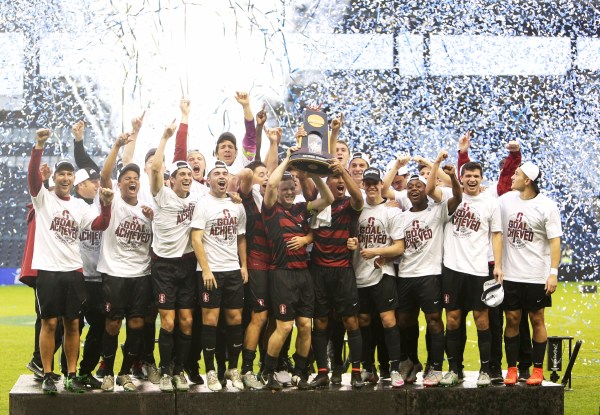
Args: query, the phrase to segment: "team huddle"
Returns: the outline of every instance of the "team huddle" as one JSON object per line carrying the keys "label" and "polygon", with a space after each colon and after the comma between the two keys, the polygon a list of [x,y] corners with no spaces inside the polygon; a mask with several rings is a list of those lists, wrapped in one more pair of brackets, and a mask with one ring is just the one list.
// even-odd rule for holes
{"label": "team huddle", "polygon": [[[159,385],[161,392],[188,391],[190,383],[203,384],[215,392],[230,384],[234,389],[280,390],[289,384],[303,390],[342,384],[342,374],[351,368],[350,385],[356,389],[386,378],[393,389],[415,382],[420,372],[425,387],[458,385],[463,379],[466,315],[473,311],[481,364],[476,386],[485,387],[493,383],[541,385],[547,336],[544,314],[556,289],[562,231],[557,205],[538,190],[542,171],[531,161],[522,164],[519,143],[509,141],[497,183],[483,186],[483,165],[469,159],[470,131],[458,140],[458,167],[445,163],[450,154],[442,149],[433,162],[417,156],[392,156],[385,173],[370,165],[368,154],[350,151],[348,143],[337,139],[343,123],[341,115],[331,121],[329,144],[333,156],[327,177],[299,170],[290,158],[299,147],[291,147],[281,162],[278,153],[282,128],[267,128],[264,108],[254,116],[247,93],[236,93],[244,115],[245,133],[240,151],[236,137],[227,131],[218,137],[212,162],[197,150],[188,150],[189,100],[181,99],[181,123],[167,125],[157,147],[147,152],[143,169],[132,161],[144,115],[133,120],[131,131],[118,136],[101,169],[84,150],[84,122],[74,124],[75,162],[60,160],[52,171],[41,161],[50,130],[38,129],[27,177],[33,204],[21,275],[34,277],[39,321],[39,352],[27,366],[41,380],[44,393],[56,394],[59,376],[53,373],[54,352],[62,342],[65,390],[82,393],[87,387],[112,392],[117,384],[126,391],[137,390],[132,375]],[[422,310],[426,321],[427,358],[424,365],[418,356],[419,315]],[[127,322],[122,364],[115,376],[114,368],[122,320]],[[173,162],[166,165],[165,147],[175,135]],[[293,364],[287,356],[294,326],[297,330]],[[84,318],[89,327],[80,360],[79,345]],[[156,317],[160,319],[157,366],[154,358]],[[504,378],[501,369],[503,341],[508,369]],[[261,161],[263,134],[269,143],[265,158]],[[202,354],[206,371],[205,379],[198,372]],[[307,134],[301,126],[296,134],[299,141]],[[345,340],[349,346],[346,360],[342,356]],[[253,370],[258,350],[260,370]],[[444,354],[449,368],[443,373]]]}

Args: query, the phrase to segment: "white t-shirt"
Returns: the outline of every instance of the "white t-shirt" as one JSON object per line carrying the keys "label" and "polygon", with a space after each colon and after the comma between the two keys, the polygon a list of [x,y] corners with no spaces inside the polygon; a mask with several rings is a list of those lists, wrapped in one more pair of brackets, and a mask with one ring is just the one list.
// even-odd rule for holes
{"label": "white t-shirt", "polygon": [[186,198],[180,198],[172,189],[163,186],[154,198],[155,204],[153,227],[154,235],[152,246],[154,253],[158,256],[164,258],[177,258],[193,251],[190,239],[190,228],[189,226],[194,210],[199,199],[198,196],[191,193]]}
{"label": "white t-shirt", "polygon": [[362,211],[358,220],[358,247],[353,253],[353,265],[355,272],[358,288],[371,286],[377,284],[382,278],[384,274],[395,276],[395,271],[392,263],[387,263],[381,268],[375,268],[374,259],[366,260],[360,255],[360,250],[366,248],[375,248],[391,246],[395,240],[402,239],[399,226],[401,221],[400,217],[402,213],[399,209],[391,207],[387,207],[384,202],[373,206],[365,203]]}
{"label": "white t-shirt", "polygon": [[402,234],[405,244],[405,251],[399,265],[398,277],[409,278],[433,275],[440,275],[442,271],[442,262],[444,235],[444,227],[449,218],[447,200],[437,204],[429,204],[425,210],[419,212],[405,211],[402,216],[403,221],[401,227]]}
{"label": "white t-shirt", "polygon": [[444,245],[443,262],[446,267],[455,271],[477,276],[489,276],[488,255],[491,233],[502,231],[500,213],[497,199],[486,193],[481,193],[476,196],[463,195],[461,204],[457,208],[451,220],[446,224],[444,236]]}
{"label": "white t-shirt", "polygon": [[545,284],[550,272],[551,262],[549,240],[558,237],[562,236],[562,231],[559,212],[556,204],[543,194],[538,194],[534,199],[522,200],[518,191],[506,193],[499,198],[503,232],[503,263],[504,279],[511,281],[541,284]]}
{"label": "white t-shirt", "polygon": [[208,194],[210,190],[207,185],[205,185],[195,180],[193,180],[190,189],[190,193],[194,194],[198,199]]}
{"label": "white t-shirt", "polygon": [[128,204],[120,196],[113,199],[110,224],[104,233],[98,265],[98,271],[116,277],[128,278],[149,275],[151,265],[150,248],[152,241],[152,223],[142,212],[140,201],[134,206]]}
{"label": "white t-shirt", "polygon": [[[148,175],[142,170],[139,177],[139,186],[140,186],[137,197],[138,198],[138,202],[151,208],[155,211],[156,209],[155,203],[151,191],[150,180]],[[119,195],[115,194],[115,198]]]}
{"label": "white t-shirt", "polygon": [[216,272],[231,271],[240,269],[237,241],[239,235],[244,235],[246,226],[246,214],[243,204],[234,204],[230,198],[216,198],[208,193],[200,202],[194,212],[190,226],[190,228],[204,230],[202,242],[208,263],[211,271]]}
{"label": "white t-shirt", "polygon": [[[101,282],[101,276],[97,269],[103,232],[90,229],[82,229],[79,236],[80,242],[80,252],[83,264],[83,273],[86,281]],[[74,201],[80,206],[83,212],[90,208],[94,212],[97,217],[100,213],[100,205],[98,197],[95,199],[93,204],[88,204],[84,199],[74,197]]]}
{"label": "white t-shirt", "polygon": [[93,221],[98,215],[97,211],[90,208],[83,209],[81,204],[72,197],[67,200],[60,199],[54,192],[50,192],[42,186],[37,196],[31,198],[36,212],[36,223],[32,269],[44,270],[54,272],[66,272],[81,269],[83,264],[80,252],[80,231],[84,229],[90,229]]}

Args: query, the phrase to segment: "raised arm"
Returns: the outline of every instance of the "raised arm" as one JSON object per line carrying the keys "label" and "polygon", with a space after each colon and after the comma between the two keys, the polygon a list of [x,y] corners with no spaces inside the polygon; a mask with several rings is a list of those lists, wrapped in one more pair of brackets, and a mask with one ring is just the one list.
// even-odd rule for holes
{"label": "raised arm", "polygon": [[242,106],[244,114],[245,134],[242,143],[242,149],[244,156],[249,160],[253,160],[256,153],[256,128],[254,124],[254,117],[250,105],[249,94],[246,92],[236,92],[236,100]]}
{"label": "raised arm", "polygon": [[344,168],[339,160],[334,158],[329,161],[331,165],[331,169],[334,174],[340,174],[346,186],[346,188],[351,198],[351,205],[354,210],[358,211],[362,210],[364,204],[364,200],[360,189],[356,183],[351,177],[346,168]]}
{"label": "raised arm", "polygon": [[188,121],[190,109],[190,100],[184,99],[183,96],[180,102],[179,107],[181,111],[181,120],[177,131],[175,145],[174,157],[173,162],[183,160],[187,160],[187,154],[188,146],[187,148],[188,132]]}
{"label": "raised arm", "polygon": [[280,183],[284,173],[288,169],[289,161],[291,154],[299,148],[295,146],[289,148],[286,156],[273,172],[271,174],[268,180],[263,201],[264,206],[270,209],[274,206],[277,201],[278,193],[278,187]]}
{"label": "raised arm", "polygon": [[316,174],[310,173],[309,177],[315,184],[319,191],[320,197],[313,201],[309,202],[308,207],[309,211],[315,211],[320,212],[328,206],[332,204],[334,200],[334,196],[329,188],[321,178]]}
{"label": "raised arm", "polygon": [[509,155],[506,159],[500,174],[497,186],[497,194],[499,196],[510,191],[512,186],[512,177],[518,167],[521,163],[522,158],[520,150],[520,144],[516,141],[510,141],[506,147],[509,151]]}
{"label": "raised arm", "polygon": [[135,145],[136,145],[138,134],[142,127],[145,115],[145,110],[141,115],[141,116],[133,118],[131,122],[132,128],[130,135],[130,139],[124,147],[122,154],[122,159],[123,165],[131,164],[134,160]]}
{"label": "raised arm", "polygon": [[266,103],[263,103],[262,109],[257,113],[256,118],[256,127],[255,131],[256,143],[256,150],[254,160],[261,161],[262,134],[265,124],[267,120],[267,114],[265,110]]}
{"label": "raised arm", "polygon": [[111,178],[113,169],[117,159],[119,150],[122,146],[126,146],[132,140],[131,135],[122,132],[116,140],[104,163],[104,165],[100,175],[101,181],[101,187],[106,188],[112,188],[112,182]]}
{"label": "raised arm", "polygon": [[339,113],[339,118],[335,118],[330,122],[331,128],[331,133],[329,137],[329,154],[335,154],[335,150],[340,130],[343,124],[343,113]]}
{"label": "raised arm", "polygon": [[170,125],[166,126],[155,154],[150,171],[150,183],[152,195],[155,197],[164,185],[164,180],[162,171],[162,167],[164,162],[164,150],[169,139],[175,133],[175,118]]}
{"label": "raised arm", "polygon": [[40,170],[40,165],[45,145],[50,136],[50,129],[38,129],[36,132],[36,142],[33,149],[28,169],[28,184],[30,193],[33,197],[37,196],[43,184],[42,177]]}
{"label": "raised arm", "polygon": [[462,189],[460,184],[456,175],[455,167],[451,164],[447,164],[443,167],[443,171],[450,177],[452,184],[452,197],[448,201],[448,210],[449,216],[453,214],[462,201]]}
{"label": "raised arm", "polygon": [[266,128],[265,126],[266,133],[269,140],[269,147],[268,152],[265,159],[265,165],[270,175],[277,167],[278,163],[278,148],[282,135],[282,128]]}
{"label": "raised arm", "polygon": [[[419,164],[422,165],[428,166],[429,168],[433,168],[433,163],[427,159],[423,157],[419,156],[413,156],[412,159]],[[447,175],[442,169],[438,169],[437,173],[438,177],[445,185],[449,186],[451,185],[451,181],[449,177]]]}
{"label": "raised arm", "polygon": [[448,158],[448,154],[446,150],[441,150],[436,159],[432,165],[430,174],[427,181],[426,191],[428,196],[438,203],[442,200],[443,196],[442,191],[437,185],[438,172],[440,169],[440,163],[444,160]]}
{"label": "raised arm", "polygon": [[468,131],[460,137],[458,143],[459,148],[458,157],[457,170],[458,168],[458,176],[461,177],[461,172],[462,166],[470,161],[468,152],[470,145],[471,135],[470,130],[466,130]]}
{"label": "raised arm", "polygon": [[405,154],[397,157],[394,164],[390,170],[386,174],[383,180],[382,197],[392,200],[396,199],[395,198],[395,194],[391,186],[394,179],[397,174],[398,170],[402,167],[406,166],[410,160],[410,156]]}
{"label": "raised arm", "polygon": [[86,150],[83,143],[83,139],[84,135],[85,125],[84,121],[81,120],[74,124],[71,130],[74,137],[74,157],[76,165],[80,168],[91,168],[97,171],[100,170],[98,166],[89,155]]}

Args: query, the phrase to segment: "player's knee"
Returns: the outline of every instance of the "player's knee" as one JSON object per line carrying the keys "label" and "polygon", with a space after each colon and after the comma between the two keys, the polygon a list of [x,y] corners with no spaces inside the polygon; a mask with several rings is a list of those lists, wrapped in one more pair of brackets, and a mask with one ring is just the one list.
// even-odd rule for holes
{"label": "player's knee", "polygon": [[346,330],[351,331],[357,330],[359,328],[359,324],[357,316],[346,316],[348,317],[343,317],[343,323]]}

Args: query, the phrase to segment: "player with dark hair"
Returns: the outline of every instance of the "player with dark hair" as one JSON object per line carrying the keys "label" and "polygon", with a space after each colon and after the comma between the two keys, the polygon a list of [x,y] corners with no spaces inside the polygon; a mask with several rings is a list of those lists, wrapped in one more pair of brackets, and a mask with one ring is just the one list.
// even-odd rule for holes
{"label": "player with dark hair", "polygon": [[527,312],[532,325],[533,337],[532,357],[534,368],[532,374],[527,380],[527,385],[540,385],[543,380],[543,363],[547,340],[547,333],[544,314],[545,308],[552,306],[551,295],[556,291],[558,270],[560,260],[560,239],[562,232],[559,212],[555,203],[539,191],[539,182],[541,175],[540,168],[531,162],[526,162],[520,166],[512,177],[512,192],[507,193],[499,198],[503,226],[504,308],[506,316],[506,325],[504,339],[508,370],[504,383],[512,386],[518,381],[517,362],[519,350],[519,326],[523,309]]}
{"label": "player with dark hair", "polygon": [[310,388],[305,373],[311,342],[311,320],[314,310],[314,290],[311,276],[308,270],[306,247],[298,247],[296,237],[303,237],[308,231],[308,215],[319,213],[333,202],[333,195],[321,178],[315,175],[310,175],[320,192],[321,198],[314,201],[294,204],[295,194],[295,184],[291,175],[286,173],[292,152],[296,151],[298,147],[293,147],[288,150],[286,157],[269,178],[261,211],[265,225],[271,250],[272,266],[269,277],[270,281],[270,292],[273,312],[276,320],[276,329],[269,339],[263,373],[267,380],[266,387],[273,390],[279,390],[283,387],[274,376],[280,351],[284,342],[292,330],[295,320],[298,331],[296,340],[295,367],[291,382],[300,389]]}

